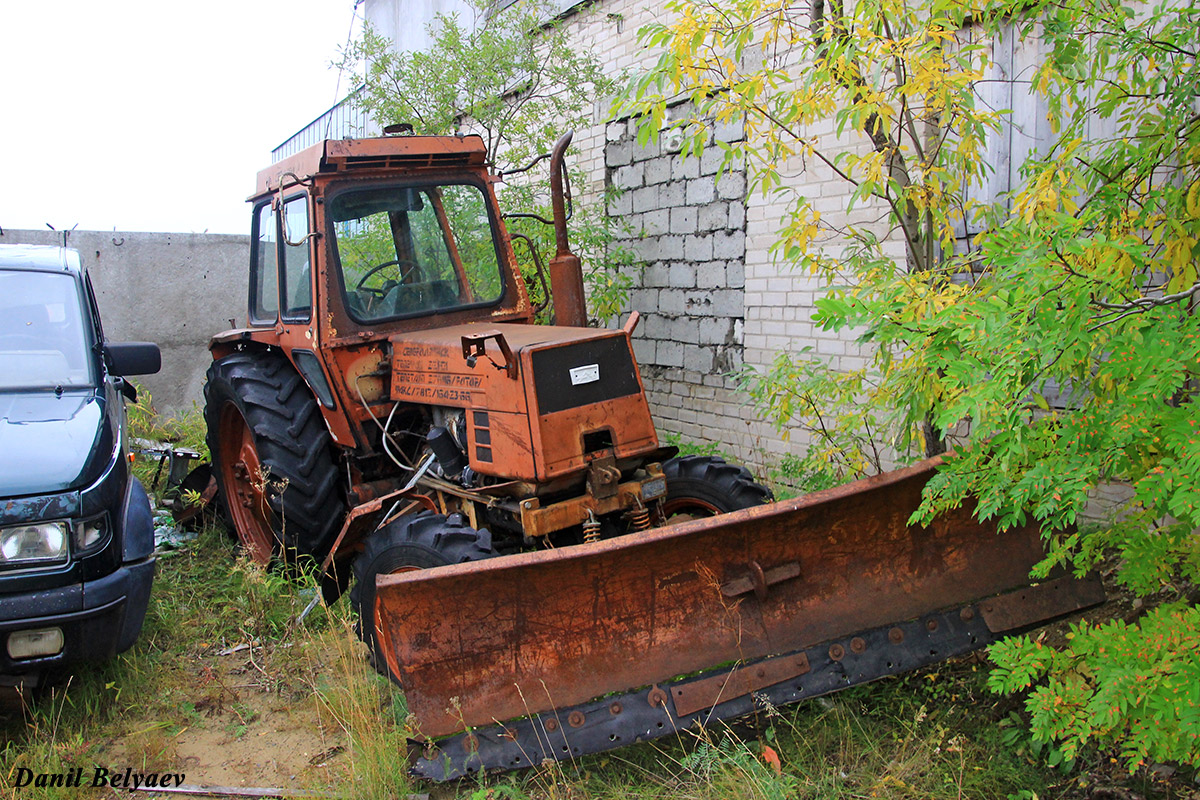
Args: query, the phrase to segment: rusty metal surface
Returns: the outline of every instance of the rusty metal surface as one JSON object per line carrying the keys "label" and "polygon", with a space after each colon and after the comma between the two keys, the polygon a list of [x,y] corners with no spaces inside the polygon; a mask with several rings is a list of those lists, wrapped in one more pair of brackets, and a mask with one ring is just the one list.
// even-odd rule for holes
{"label": "rusty metal surface", "polygon": [[278,190],[281,185],[293,185],[300,180],[308,180],[322,173],[344,172],[349,164],[362,164],[378,171],[427,168],[437,166],[441,157],[461,156],[463,166],[481,167],[485,162],[486,149],[482,139],[476,135],[461,137],[423,136],[385,137],[362,139],[327,140],[311,146],[260,171],[257,176],[252,200]]}
{"label": "rusty metal surface", "polygon": [[[1028,585],[1028,568],[1042,556],[1037,530],[1029,528],[998,535],[962,510],[925,528],[905,524],[937,462],[929,462],[797,499],[576,547],[511,556],[379,578],[380,638],[392,651],[412,711],[424,736],[441,736],[460,729],[579,703],[608,693],[661,681],[723,663],[784,653],[867,628],[884,626]],[[764,601],[756,596],[753,563],[772,577],[783,577],[798,563],[801,575],[770,585]],[[735,587],[747,579],[750,592],[729,598],[720,587]]]}
{"label": "rusty metal surface", "polygon": [[587,325],[586,303],[581,260],[569,248],[567,221],[571,213],[570,207],[571,199],[565,173],[564,156],[573,136],[573,130],[560,136],[553,150],[550,164],[551,194],[556,245],[556,254],[549,261],[549,272],[554,312],[554,321],[556,326],[583,327]]}
{"label": "rusty metal surface", "polygon": [[771,586],[801,576],[801,568],[799,562],[791,562],[781,565],[770,570],[765,570],[755,561],[750,561],[747,565],[747,576],[736,578],[720,586],[721,592],[725,597],[733,598],[743,594],[753,592],[759,601],[766,601]]}
{"label": "rusty metal surface", "polygon": [[[971,603],[888,626],[849,632],[836,639],[776,657],[707,672],[697,676],[614,695],[575,706],[559,707],[521,720],[474,728],[469,732],[430,743],[416,756],[412,770],[418,776],[438,781],[453,779],[484,770],[518,769],[610,750],[634,743],[675,736],[719,720],[728,720],[802,701],[891,675],[897,675],[988,646],[1004,635],[990,630]],[[1018,592],[1053,596],[1055,590],[1044,583]],[[1010,601],[1009,595],[985,600]],[[1055,613],[1068,613],[1072,608],[1058,608]]]}
{"label": "rusty metal surface", "polygon": [[[610,430],[616,459],[648,456],[658,449],[658,442],[641,381],[634,368],[628,334],[622,331],[515,324],[470,323],[396,334],[391,337],[390,398],[409,403],[442,405],[486,412],[487,425],[481,426],[474,413],[467,414],[468,458],[475,473],[503,479],[542,482],[584,471],[589,464],[583,436],[594,431]],[[602,347],[607,344],[619,345],[628,355],[628,366],[634,376],[630,394],[557,411],[539,413],[534,359],[540,354],[574,346]],[[486,428],[486,441],[480,441],[481,427]]]}
{"label": "rusty metal surface", "polygon": [[582,327],[587,326],[587,319],[581,260],[575,254],[567,253],[551,257],[548,268],[553,300],[555,326]]}
{"label": "rusty metal surface", "polygon": [[797,654],[771,658],[724,673],[672,687],[670,693],[674,703],[676,714],[682,716],[715,706],[722,702],[741,697],[780,682],[808,673],[811,668],[807,655],[802,652]]}
{"label": "rusty metal surface", "polygon": [[612,493],[603,498],[587,493],[543,506],[536,497],[522,501],[519,507],[522,527],[526,536],[539,537],[582,523],[589,517],[589,512],[594,515],[602,515],[637,507],[639,501],[647,492],[646,487],[661,479],[661,472],[644,478],[625,482],[615,486]]}
{"label": "rusty metal surface", "polygon": [[1081,580],[1068,576],[1059,577],[1004,596],[988,600],[981,604],[980,612],[989,629],[994,632],[1004,632],[1026,627],[1057,613],[1064,613],[1055,609],[1069,608],[1074,611],[1104,602],[1105,594],[1099,579],[1093,575]]}
{"label": "rusty metal surface", "polygon": [[347,513],[339,533],[320,567],[320,572],[325,573],[336,558],[344,555],[348,546],[360,540],[367,530],[377,524],[386,505],[393,505],[406,494],[400,490],[393,491],[357,505]]}

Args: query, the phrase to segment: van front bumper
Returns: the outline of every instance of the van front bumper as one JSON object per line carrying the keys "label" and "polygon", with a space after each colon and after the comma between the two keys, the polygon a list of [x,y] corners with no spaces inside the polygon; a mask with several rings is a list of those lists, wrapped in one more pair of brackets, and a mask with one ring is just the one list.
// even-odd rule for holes
{"label": "van front bumper", "polygon": [[[15,675],[39,672],[69,664],[106,659],[129,648],[137,638],[146,614],[154,571],[153,557],[123,565],[111,574],[99,579],[55,588],[0,596],[0,675]],[[23,631],[50,631],[61,630],[62,646],[56,653],[15,658],[10,653],[10,637]],[[57,641],[52,634],[48,640]]]}

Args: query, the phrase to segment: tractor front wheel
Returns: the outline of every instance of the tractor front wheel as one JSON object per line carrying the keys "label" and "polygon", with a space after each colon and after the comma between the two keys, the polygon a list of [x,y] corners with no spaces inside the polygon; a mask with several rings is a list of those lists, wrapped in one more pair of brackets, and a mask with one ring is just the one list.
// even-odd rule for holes
{"label": "tractor front wheel", "polygon": [[662,514],[668,524],[725,513],[767,503],[773,500],[772,491],[757,482],[745,467],[727,463],[720,457],[689,455],[670,459],[663,463],[663,472],[666,478],[667,493],[662,503]]}
{"label": "tractor front wheel", "polygon": [[376,594],[376,577],[451,564],[475,561],[494,556],[490,531],[473,529],[461,514],[442,515],[426,512],[403,516],[374,533],[366,539],[363,551],[354,562],[355,585],[350,592],[350,599],[359,616],[358,632],[361,639],[367,644],[372,662],[376,669],[398,683],[399,679],[388,667],[378,639],[379,609]]}
{"label": "tractor front wheel", "polygon": [[255,561],[264,564],[281,557],[309,556],[320,561],[327,553],[346,513],[331,441],[315,400],[300,375],[284,357],[272,353],[243,351],[218,360],[209,368],[205,387],[207,436],[223,509],[244,548]]}

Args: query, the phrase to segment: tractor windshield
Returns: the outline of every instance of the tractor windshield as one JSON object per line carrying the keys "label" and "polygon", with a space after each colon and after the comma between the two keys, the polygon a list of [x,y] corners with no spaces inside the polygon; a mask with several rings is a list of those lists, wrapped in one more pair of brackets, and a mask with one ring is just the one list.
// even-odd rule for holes
{"label": "tractor windshield", "polygon": [[504,285],[484,192],[472,184],[456,184],[435,186],[372,187],[343,191],[332,198],[329,205],[347,310],[358,322],[372,322],[395,317],[425,314],[471,305],[496,303],[502,297]]}

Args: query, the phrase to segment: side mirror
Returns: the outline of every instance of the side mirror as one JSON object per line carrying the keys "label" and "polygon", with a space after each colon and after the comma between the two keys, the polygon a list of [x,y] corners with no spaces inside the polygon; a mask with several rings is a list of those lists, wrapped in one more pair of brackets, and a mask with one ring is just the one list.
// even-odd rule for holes
{"label": "side mirror", "polygon": [[161,353],[157,344],[146,342],[126,342],[122,343],[105,343],[104,352],[110,373],[116,376],[147,375],[159,372],[161,365]]}

